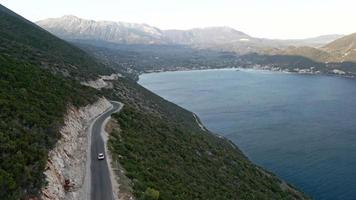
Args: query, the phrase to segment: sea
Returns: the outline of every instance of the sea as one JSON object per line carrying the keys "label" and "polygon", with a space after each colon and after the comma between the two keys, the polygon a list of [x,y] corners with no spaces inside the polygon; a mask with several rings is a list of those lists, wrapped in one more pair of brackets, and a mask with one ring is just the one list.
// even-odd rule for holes
{"label": "sea", "polygon": [[229,139],[237,145],[251,161],[273,173],[302,191],[316,200],[356,200],[356,80],[334,76],[316,75],[304,75],[248,69],[223,69],[221,70],[206,70],[167,72],[143,74],[139,79],[139,84],[166,99],[197,114],[203,123],[208,129]]}

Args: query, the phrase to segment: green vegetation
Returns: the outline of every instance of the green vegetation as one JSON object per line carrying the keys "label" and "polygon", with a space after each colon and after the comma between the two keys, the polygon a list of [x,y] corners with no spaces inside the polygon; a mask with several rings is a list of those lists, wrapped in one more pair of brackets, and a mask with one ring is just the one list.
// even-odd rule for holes
{"label": "green vegetation", "polygon": [[[142,111],[126,104],[121,113],[112,115],[120,126],[121,131],[117,130],[113,132],[109,142],[110,149],[114,154],[114,159],[118,159],[127,172],[127,176],[132,180],[135,194],[138,199],[147,199],[148,194],[154,199],[170,200],[203,199],[221,200],[234,199],[304,199],[304,196],[290,187],[286,187],[275,177],[252,164],[231,142],[207,132],[189,129],[179,124]],[[159,198],[156,197],[159,191]]]}
{"label": "green vegetation", "polygon": [[200,130],[200,127],[195,123],[195,119],[192,113],[174,104],[151,92],[130,79],[120,78],[119,80],[114,82],[114,89],[103,90],[103,95],[105,95],[108,99],[117,100],[125,104],[134,107],[139,110],[146,113],[150,113],[161,118],[178,124],[192,130]]}
{"label": "green vegetation", "polygon": [[96,97],[94,91],[88,88],[82,86],[73,81],[56,76],[44,70],[32,65],[19,62],[12,59],[4,55],[0,55],[0,153],[0,199],[17,199],[29,195],[36,195],[45,182],[43,173],[47,159],[48,152],[54,145],[59,137],[58,129],[63,122],[63,117],[69,104],[76,106],[84,105],[94,101]]}
{"label": "green vegetation", "polygon": [[173,45],[130,45],[107,43],[94,41],[80,41],[81,43],[77,42],[76,44],[106,63],[108,63],[120,72],[137,80],[139,73],[151,71],[164,71],[190,69],[222,68],[233,67],[238,67],[240,63],[236,54],[231,52],[223,52],[211,50],[196,49],[185,46]]}
{"label": "green vegetation", "polygon": [[98,62],[80,49],[52,35],[43,29],[21,17],[15,13],[0,5],[0,52],[9,55],[17,60],[19,60],[39,66],[43,68],[48,69],[54,73],[58,73],[66,76],[70,76],[79,79],[93,79],[99,74],[109,74],[113,72],[113,70]]}
{"label": "green vegetation", "polygon": [[145,192],[144,194],[144,198],[148,200],[158,200],[159,198],[159,191],[156,190],[152,188],[148,187]]}
{"label": "green vegetation", "polygon": [[38,195],[41,187],[45,185],[44,174],[48,151],[53,148],[60,136],[59,128],[63,123],[63,118],[69,105],[77,106],[83,106],[96,100],[96,90],[81,86],[77,80],[82,80],[96,77],[98,73],[111,72],[111,69],[103,67],[81,50],[57,38],[35,25],[0,5],[0,109],[0,199],[12,200],[23,199]]}
{"label": "green vegetation", "polygon": [[282,182],[276,177],[251,163],[236,146],[226,139],[220,138],[212,133],[201,130],[197,124],[192,113],[163,99],[142,87],[133,81],[122,78],[113,82],[114,90],[103,90],[104,95],[110,99],[117,100],[126,104],[120,114],[114,114],[113,117],[121,127],[114,129],[109,140],[109,147],[113,155],[114,160],[118,160],[124,168],[128,177],[132,181],[134,193],[138,199],[148,199],[147,195],[152,188],[159,193],[159,199],[163,200],[188,199],[211,199],[215,200],[224,199],[244,199],[248,200],[257,199],[307,199],[304,195]]}

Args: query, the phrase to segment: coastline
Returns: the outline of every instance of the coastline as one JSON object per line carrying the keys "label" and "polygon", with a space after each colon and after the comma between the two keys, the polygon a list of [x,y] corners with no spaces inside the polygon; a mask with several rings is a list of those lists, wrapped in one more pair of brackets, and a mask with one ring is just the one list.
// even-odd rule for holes
{"label": "coastline", "polygon": [[[287,180],[269,169],[258,164],[250,158],[246,152],[239,147],[237,143],[233,142],[230,138],[216,132],[209,130],[200,119],[200,118],[197,114],[190,110],[187,111],[191,112],[195,120],[195,122],[199,127],[200,129],[208,134],[210,134],[218,139],[222,140],[226,140],[233,148],[242,153],[244,157],[256,167],[261,173],[266,175],[269,177],[274,177],[280,181],[280,186],[286,190],[293,191],[297,196],[301,198],[303,197],[310,198],[309,194],[295,185],[286,181]],[[251,68],[238,68],[233,67],[229,68],[223,68],[201,69],[184,70],[170,71],[157,71],[146,73],[142,73],[139,77],[144,74],[161,73],[165,73],[186,72],[190,72],[213,71],[234,71],[238,73],[240,71],[253,71],[273,73],[288,74],[293,74],[295,73],[268,70]],[[299,188],[300,195],[298,195],[298,189],[295,188]],[[137,83],[144,87],[144,86],[140,84],[138,79]],[[179,106],[181,105],[176,105]]]}
{"label": "coastline", "polygon": [[289,70],[285,70],[281,68],[274,68],[269,66],[265,66],[263,67],[235,67],[213,68],[209,68],[205,67],[188,69],[190,68],[176,68],[167,70],[167,69],[152,70],[148,70],[141,72],[140,71],[137,75],[137,80],[134,80],[138,83],[140,79],[140,76],[145,74],[166,73],[180,72],[211,71],[220,71],[224,70],[230,71],[228,70],[235,71],[251,71],[270,72],[277,73],[290,74],[301,75],[322,76],[339,77],[341,78],[352,79],[356,80],[356,74],[353,74],[341,71],[335,71],[339,73],[323,73],[319,71],[308,71],[304,69],[292,69],[295,71]]}
{"label": "coastline", "polygon": [[[356,79],[339,75],[321,74],[322,73],[316,74],[304,74],[289,72],[284,72],[268,70],[255,69],[251,68],[241,68],[229,68],[226,68],[222,69],[211,69],[203,70],[204,71],[212,71],[214,72],[210,72],[210,76],[214,76],[215,72],[213,71],[219,71],[224,70],[227,72],[220,72],[223,73],[230,74],[230,77],[239,76],[244,76],[243,70],[251,71],[257,71],[255,72],[251,72],[251,73],[266,72],[267,74],[261,76],[267,76],[265,77],[273,76],[288,77],[288,76],[297,78],[298,77],[302,78],[302,80],[317,80],[317,82],[322,83],[320,82],[327,83],[322,81],[318,81],[318,79],[325,79],[329,81],[339,81],[348,82],[348,84],[354,85],[354,80],[356,80]],[[188,73],[190,71],[196,71],[198,72],[203,71],[201,70],[186,70],[182,72],[184,73],[178,73],[177,76],[187,76],[191,78],[183,80],[190,80],[195,76],[200,77],[199,73],[191,73],[189,76]],[[283,180],[287,180],[287,179],[281,177],[281,172],[279,172],[264,167],[268,171],[272,170],[274,175],[275,174]],[[250,158],[254,156],[252,156],[241,149],[241,150],[246,156],[249,160],[253,160]],[[140,78],[140,84],[144,84],[146,81],[146,77],[144,76]],[[150,79],[157,77],[161,77],[156,75],[152,76],[147,76],[147,78],[151,77]],[[321,193],[315,192],[314,191],[313,195],[317,196]],[[164,73],[171,73],[176,72],[178,71],[167,71]],[[324,88],[329,88],[330,85],[326,84]],[[336,91],[335,95],[340,95],[339,91]],[[337,193],[338,192],[333,192],[328,195],[333,195]],[[237,71],[235,72],[233,71],[235,70],[241,70],[241,73]],[[169,78],[165,80],[169,80],[173,81],[174,80]],[[329,180],[333,180],[331,178],[333,177],[328,177]],[[195,110],[190,107],[190,111]],[[255,159],[252,163],[257,163]],[[287,76],[281,75],[283,74],[288,74]],[[310,194],[310,188],[307,193]],[[316,175],[314,176],[308,176],[311,177],[317,177]],[[317,189],[320,190],[324,192],[324,190],[322,189]],[[301,188],[298,184],[297,188]],[[171,75],[167,74],[168,78]],[[309,171],[315,174],[314,171]],[[318,90],[313,91],[317,93]],[[157,73],[163,73],[161,72],[154,72]],[[257,165],[262,166],[260,163]],[[291,181],[288,179],[289,184]],[[301,76],[295,76],[297,75],[303,75]],[[296,179],[292,181],[299,180],[297,179]],[[302,190],[306,192],[308,191],[304,190]],[[234,73],[237,73],[236,76]],[[319,104],[314,104],[317,105],[321,105]],[[221,73],[217,73],[215,74],[219,74]],[[293,86],[297,86],[299,85],[295,85]],[[219,131],[216,133],[220,133]],[[309,172],[305,172],[303,173],[307,173]],[[196,96],[196,93],[192,93],[195,94]],[[201,73],[204,74],[204,72]],[[283,80],[285,80],[284,77]],[[267,75],[270,74],[272,75]],[[203,76],[205,75],[200,75]],[[208,125],[210,124],[205,124]],[[242,146],[237,146],[240,147]],[[292,184],[295,185],[297,184]],[[302,186],[305,187],[307,186]],[[311,188],[314,189],[316,188]]]}

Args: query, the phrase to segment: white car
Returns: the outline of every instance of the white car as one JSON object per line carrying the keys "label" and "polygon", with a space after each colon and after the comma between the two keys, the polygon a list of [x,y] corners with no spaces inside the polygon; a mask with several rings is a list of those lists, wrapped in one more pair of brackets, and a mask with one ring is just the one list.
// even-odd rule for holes
{"label": "white car", "polygon": [[98,156],[98,160],[103,160],[105,157],[103,153],[99,153]]}

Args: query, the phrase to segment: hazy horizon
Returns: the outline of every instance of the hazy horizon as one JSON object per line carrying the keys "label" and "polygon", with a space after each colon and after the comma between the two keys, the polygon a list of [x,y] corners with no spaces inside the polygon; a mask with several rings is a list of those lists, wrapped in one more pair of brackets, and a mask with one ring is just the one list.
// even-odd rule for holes
{"label": "hazy horizon", "polygon": [[183,0],[179,1],[159,0],[153,0],[149,2],[134,0],[129,1],[125,0],[86,1],[82,0],[72,1],[67,0],[50,2],[43,0],[34,0],[30,2],[21,2],[21,0],[0,0],[0,3],[17,13],[34,22],[48,18],[55,18],[67,15],[73,15],[81,18],[99,21],[103,20],[108,21],[119,21],[131,23],[144,23],[164,30],[171,29],[185,29],[220,26],[227,26],[243,32],[254,37],[277,39],[301,39],[333,34],[349,34],[356,31],[351,25],[356,17],[356,13],[351,10],[356,6],[356,2],[349,0],[315,0],[311,1],[303,0],[298,1],[268,0],[267,1],[259,0],[244,1],[238,0],[205,1],[201,0],[193,1]]}

